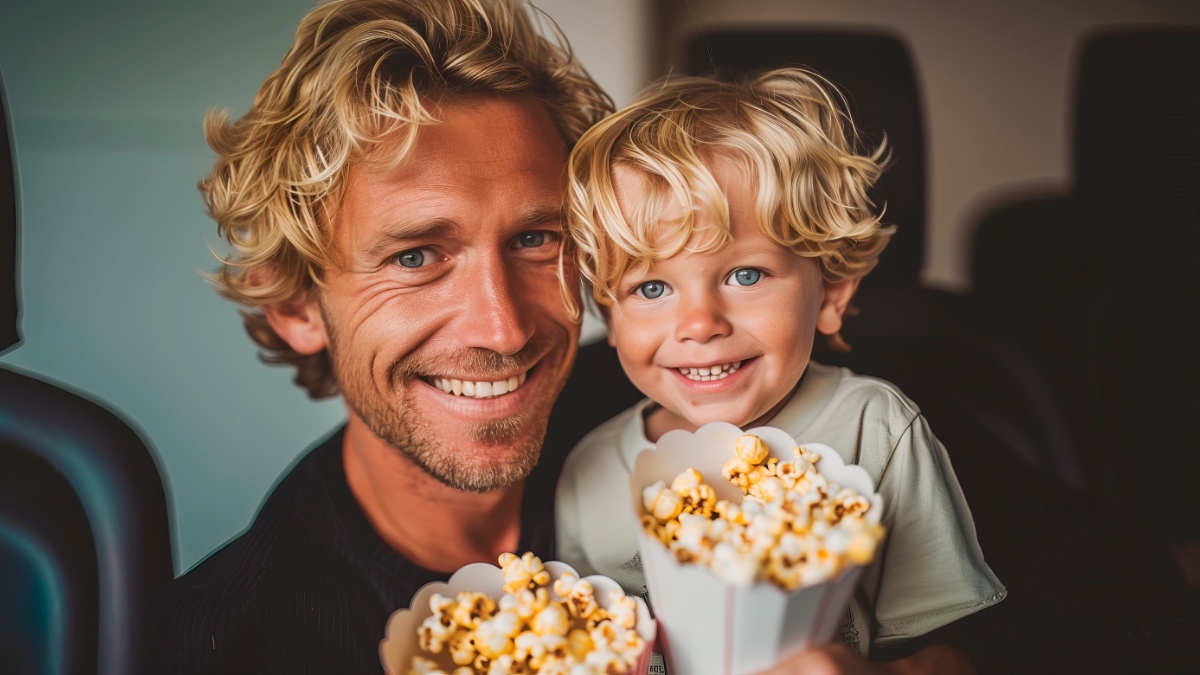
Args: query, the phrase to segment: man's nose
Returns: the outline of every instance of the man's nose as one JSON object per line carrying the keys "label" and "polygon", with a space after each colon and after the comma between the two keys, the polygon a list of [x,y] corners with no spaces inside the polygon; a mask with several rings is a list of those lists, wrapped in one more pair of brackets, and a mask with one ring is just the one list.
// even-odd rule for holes
{"label": "man's nose", "polygon": [[474,262],[462,285],[457,289],[462,295],[462,314],[459,318],[459,338],[465,347],[485,348],[502,354],[514,354],[524,347],[534,332],[534,323],[526,317],[525,304],[516,295],[515,289],[519,287],[519,280],[512,278],[516,271],[509,268],[498,255]]}
{"label": "man's nose", "polygon": [[689,341],[705,343],[715,338],[731,335],[732,325],[728,319],[719,299],[713,293],[705,293],[681,298],[678,307],[675,339],[680,342]]}

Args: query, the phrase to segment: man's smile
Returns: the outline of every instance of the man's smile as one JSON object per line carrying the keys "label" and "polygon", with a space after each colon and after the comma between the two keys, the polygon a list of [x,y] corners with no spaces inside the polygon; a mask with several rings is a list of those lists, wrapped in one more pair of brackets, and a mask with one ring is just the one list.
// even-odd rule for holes
{"label": "man's smile", "polygon": [[527,377],[528,369],[517,374],[499,379],[476,380],[459,378],[443,377],[425,377],[425,381],[446,393],[471,398],[491,398],[501,396],[515,391],[525,384]]}

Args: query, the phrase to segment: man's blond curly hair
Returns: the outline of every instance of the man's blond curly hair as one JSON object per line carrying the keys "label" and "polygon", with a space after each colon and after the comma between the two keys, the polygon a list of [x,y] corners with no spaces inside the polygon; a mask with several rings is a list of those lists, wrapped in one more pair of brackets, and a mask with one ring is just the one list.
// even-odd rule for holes
{"label": "man's blond curly hair", "polygon": [[[615,286],[626,273],[685,251],[713,251],[730,240],[728,204],[708,165],[717,156],[730,159],[746,172],[759,225],[769,238],[799,255],[818,259],[825,282],[834,283],[866,275],[876,264],[894,229],[883,226],[867,194],[886,163],[884,143],[872,152],[860,151],[857,132],[835,87],[816,74],[803,69],[785,68],[741,78],[668,77],[644,90],[633,103],[591,128],[578,142],[569,160],[568,223],[575,262],[599,303],[609,305],[615,300]],[[633,171],[643,186],[638,202],[622,208],[615,183],[617,169]],[[718,230],[697,238],[696,213],[709,213]],[[682,219],[661,219],[672,197],[681,206]]]}
{"label": "man's blond curly hair", "polygon": [[331,249],[330,219],[341,199],[350,167],[363,160],[385,140],[399,143],[389,161],[398,165],[412,149],[420,126],[436,122],[436,105],[447,97],[476,94],[529,94],[546,106],[568,148],[591,126],[612,109],[611,101],[581,67],[552,20],[540,21],[555,39],[545,38],[521,0],[335,0],[312,9],[299,24],[294,43],[277,70],[266,79],[248,113],[233,122],[225,112],[210,112],[205,121],[205,135],[218,158],[210,174],[198,184],[207,207],[232,250],[211,279],[220,294],[248,308],[243,313],[246,330],[260,348],[264,362],[297,366],[296,382],[315,399],[339,393],[327,350],[311,356],[295,352],[269,325],[260,307],[303,297],[320,287],[324,271],[336,264]]}

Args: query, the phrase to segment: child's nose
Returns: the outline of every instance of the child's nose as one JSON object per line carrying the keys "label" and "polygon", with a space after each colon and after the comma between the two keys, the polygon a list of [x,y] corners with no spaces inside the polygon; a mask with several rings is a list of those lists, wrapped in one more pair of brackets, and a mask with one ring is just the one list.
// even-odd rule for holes
{"label": "child's nose", "polygon": [[708,301],[681,303],[675,334],[676,340],[680,342],[689,340],[704,343],[714,338],[728,336],[732,331],[732,326],[719,306],[715,303]]}

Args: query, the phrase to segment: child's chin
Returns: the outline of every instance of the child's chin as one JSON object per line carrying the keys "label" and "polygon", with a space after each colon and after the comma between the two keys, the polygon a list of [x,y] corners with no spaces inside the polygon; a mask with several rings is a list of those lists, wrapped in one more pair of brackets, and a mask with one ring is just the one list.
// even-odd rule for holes
{"label": "child's chin", "polygon": [[740,428],[745,429],[752,420],[748,419],[744,413],[740,411],[729,410],[727,411],[704,411],[704,415],[695,413],[685,417],[693,427],[698,428],[706,424],[714,422],[723,422],[732,424]]}

